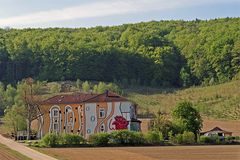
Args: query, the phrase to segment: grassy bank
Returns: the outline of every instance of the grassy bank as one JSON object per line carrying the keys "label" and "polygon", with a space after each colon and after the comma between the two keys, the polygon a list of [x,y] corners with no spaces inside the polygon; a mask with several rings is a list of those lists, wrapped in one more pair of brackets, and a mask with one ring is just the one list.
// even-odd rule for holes
{"label": "grassy bank", "polygon": [[6,157],[10,159],[15,160],[15,159],[18,160],[31,160],[31,159],[14,150],[11,149],[4,145],[0,143],[0,160],[2,156],[3,160],[4,160],[4,156],[6,159]]}
{"label": "grassy bank", "polygon": [[217,119],[229,119],[233,120],[240,119],[240,79],[235,81],[229,82],[222,84],[204,87],[190,87],[192,88],[177,90],[179,89],[164,89],[142,88],[134,88],[126,90],[130,99],[137,103],[140,107],[140,112],[145,112],[148,110],[152,112],[156,112],[159,110],[166,113],[170,113],[171,109],[175,106],[177,102],[186,100],[192,102],[197,108],[203,116],[211,117]]}

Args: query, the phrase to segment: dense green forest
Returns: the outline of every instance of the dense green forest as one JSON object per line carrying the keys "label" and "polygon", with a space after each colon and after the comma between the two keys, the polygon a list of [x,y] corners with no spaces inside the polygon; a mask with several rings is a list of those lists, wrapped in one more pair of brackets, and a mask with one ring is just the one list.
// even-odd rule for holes
{"label": "dense green forest", "polygon": [[130,82],[141,85],[162,86],[173,86],[175,87],[219,83],[231,80],[240,70],[240,18],[223,18],[225,19],[184,21],[180,20],[176,21],[155,21],[109,27],[79,28],[58,28],[36,29],[0,29],[0,81],[7,83],[15,83],[23,78],[31,76],[35,79],[51,81],[68,80],[74,80],[78,79],[85,80]]}

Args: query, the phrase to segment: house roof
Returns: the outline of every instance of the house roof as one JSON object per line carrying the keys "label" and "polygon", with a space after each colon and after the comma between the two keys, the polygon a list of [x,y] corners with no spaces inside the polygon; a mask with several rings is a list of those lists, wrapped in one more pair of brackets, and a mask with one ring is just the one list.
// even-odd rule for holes
{"label": "house roof", "polygon": [[69,94],[57,95],[48,99],[43,101],[42,104],[68,104],[88,102],[88,103],[99,102],[115,102],[124,101],[128,101],[127,99],[115,93],[108,91],[104,92],[106,93],[100,94],[87,94],[79,93]]}
{"label": "house roof", "polygon": [[226,133],[231,133],[233,132],[226,131],[218,127],[214,127],[214,128],[208,131],[202,132],[203,134],[208,132],[212,132],[216,131]]}

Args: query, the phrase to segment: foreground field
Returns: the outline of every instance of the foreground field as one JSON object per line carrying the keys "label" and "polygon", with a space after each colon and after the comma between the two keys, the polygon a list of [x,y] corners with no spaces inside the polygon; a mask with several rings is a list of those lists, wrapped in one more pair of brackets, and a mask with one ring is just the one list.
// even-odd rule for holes
{"label": "foreground field", "polygon": [[36,149],[44,153],[57,158],[61,160],[86,160],[84,159],[91,160],[132,160],[157,160],[155,159],[162,160],[198,160],[202,159],[209,160],[240,160],[240,146],[234,145],[236,146],[228,146],[177,146],[145,147],[117,147],[109,148],[111,147],[95,148],[44,148]]}
{"label": "foreground field", "polygon": [[28,158],[21,154],[13,150],[12,150],[4,145],[0,144],[0,160],[30,160],[30,158]]}

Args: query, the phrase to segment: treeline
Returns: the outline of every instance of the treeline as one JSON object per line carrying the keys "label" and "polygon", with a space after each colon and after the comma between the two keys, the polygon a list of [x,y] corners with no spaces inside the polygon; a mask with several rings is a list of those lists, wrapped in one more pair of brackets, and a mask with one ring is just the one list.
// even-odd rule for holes
{"label": "treeline", "polygon": [[232,79],[240,70],[240,18],[226,18],[207,21],[196,20],[194,21],[166,21],[132,24],[110,27],[78,28],[79,29],[59,28],[37,29],[25,29],[21,30],[13,29],[0,29],[0,81],[6,83],[15,83],[23,78],[31,76],[35,79],[51,81],[68,80],[75,80],[79,79],[84,80],[128,82],[135,82],[140,85],[163,86],[186,86],[202,84],[210,84],[228,81]]}

